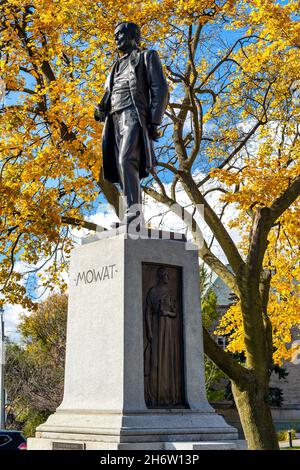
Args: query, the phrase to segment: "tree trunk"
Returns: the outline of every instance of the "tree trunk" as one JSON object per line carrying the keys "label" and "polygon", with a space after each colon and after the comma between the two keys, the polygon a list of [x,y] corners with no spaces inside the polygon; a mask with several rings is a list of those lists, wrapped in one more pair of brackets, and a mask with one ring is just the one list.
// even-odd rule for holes
{"label": "tree trunk", "polygon": [[279,450],[279,446],[277,436],[273,422],[269,403],[268,402],[268,383],[260,384],[255,380],[248,382],[247,387],[242,388],[232,381],[232,390],[247,443],[250,450]]}
{"label": "tree trunk", "polygon": [[262,360],[260,361],[262,368],[256,376],[253,368],[249,369],[235,360],[232,355],[220,348],[205,328],[203,328],[204,352],[227,376],[231,382],[234,399],[248,445],[248,448],[252,450],[279,450],[277,437],[272,418],[270,407],[268,400],[269,392],[269,373]]}

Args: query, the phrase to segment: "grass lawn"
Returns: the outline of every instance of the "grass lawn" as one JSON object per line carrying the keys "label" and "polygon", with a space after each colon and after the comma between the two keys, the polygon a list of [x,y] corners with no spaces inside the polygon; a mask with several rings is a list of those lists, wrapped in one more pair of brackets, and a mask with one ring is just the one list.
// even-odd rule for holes
{"label": "grass lawn", "polygon": [[284,447],[279,450],[300,450],[300,446],[297,446],[293,447]]}

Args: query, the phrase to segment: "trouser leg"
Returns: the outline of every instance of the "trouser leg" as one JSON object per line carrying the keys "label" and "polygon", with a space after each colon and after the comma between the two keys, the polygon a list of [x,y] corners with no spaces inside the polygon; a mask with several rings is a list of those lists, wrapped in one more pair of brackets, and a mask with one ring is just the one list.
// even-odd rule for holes
{"label": "trouser leg", "polygon": [[137,208],[132,206],[141,205],[142,202],[139,173],[139,169],[142,146],[141,147],[142,130],[135,109],[132,107],[124,109],[123,111],[114,114],[115,139],[118,150],[119,157],[118,160],[118,167],[121,187],[126,203],[126,211],[129,217],[132,217],[136,212]]}

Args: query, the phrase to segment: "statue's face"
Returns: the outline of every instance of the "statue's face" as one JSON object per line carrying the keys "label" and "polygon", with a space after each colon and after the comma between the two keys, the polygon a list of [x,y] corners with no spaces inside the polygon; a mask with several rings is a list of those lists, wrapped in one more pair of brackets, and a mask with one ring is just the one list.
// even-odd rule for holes
{"label": "statue's face", "polygon": [[159,273],[159,280],[162,284],[166,284],[165,285],[169,283],[169,278],[170,280],[168,272],[165,270],[164,270]]}
{"label": "statue's face", "polygon": [[136,42],[133,33],[129,27],[128,29],[125,25],[121,25],[116,28],[114,35],[115,40],[118,50],[125,52],[128,50],[132,49],[136,44]]}

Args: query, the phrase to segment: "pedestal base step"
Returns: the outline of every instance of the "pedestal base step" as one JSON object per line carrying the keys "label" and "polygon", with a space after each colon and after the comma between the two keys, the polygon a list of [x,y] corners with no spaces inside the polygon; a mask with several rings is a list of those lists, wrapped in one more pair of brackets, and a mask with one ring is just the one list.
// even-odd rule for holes
{"label": "pedestal base step", "polygon": [[106,442],[84,441],[78,441],[63,439],[55,439],[55,440],[43,438],[29,438],[27,444],[28,450],[117,450],[121,451],[146,450],[165,450],[169,451],[176,450],[188,450],[192,451],[211,450],[230,450],[245,449],[246,447],[244,441],[221,442],[222,441],[200,442],[162,442],[128,443]]}

